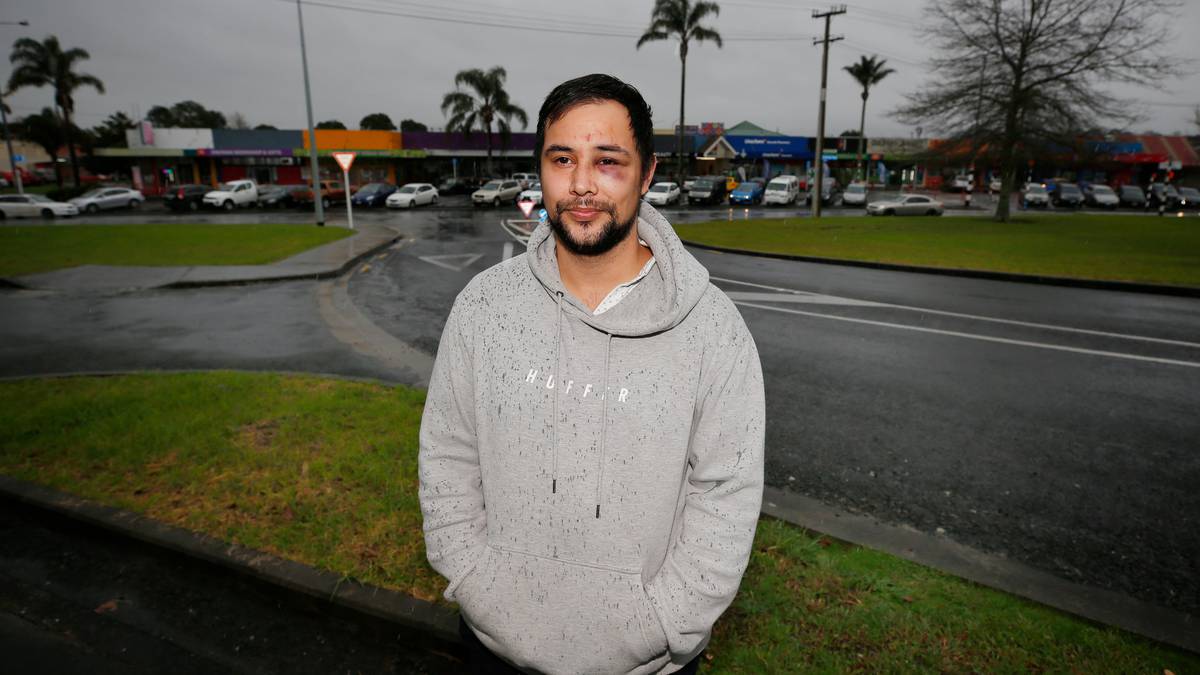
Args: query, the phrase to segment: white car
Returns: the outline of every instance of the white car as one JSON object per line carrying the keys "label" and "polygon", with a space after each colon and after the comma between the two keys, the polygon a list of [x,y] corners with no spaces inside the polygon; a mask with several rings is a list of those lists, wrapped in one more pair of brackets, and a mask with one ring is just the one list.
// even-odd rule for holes
{"label": "white car", "polygon": [[763,205],[777,204],[782,205],[791,204],[798,199],[800,190],[798,177],[791,175],[780,175],[770,180],[765,189],[763,199]]}
{"label": "white car", "polygon": [[510,179],[506,180],[491,180],[470,195],[474,206],[482,206],[487,205],[498,206],[503,202],[509,202],[515,204],[522,188],[517,180]]}
{"label": "white car", "polygon": [[68,200],[82,213],[95,213],[101,210],[124,208],[136,209],[145,202],[145,196],[140,191],[122,187],[103,187],[93,189],[79,196]]}
{"label": "white car", "polygon": [[74,204],[54,201],[42,195],[34,194],[12,194],[8,195],[0,195],[0,219],[27,217],[41,217],[45,218],[62,217],[71,217],[79,214],[79,208]]}
{"label": "white car", "polygon": [[673,182],[661,182],[653,184],[645,196],[645,201],[654,206],[666,206],[679,203],[681,196],[681,191],[679,186]]}
{"label": "white car", "polygon": [[861,183],[851,183],[843,193],[841,198],[843,206],[850,206],[865,207],[867,204],[867,189],[865,185]]}
{"label": "white car", "polygon": [[954,177],[951,186],[951,190],[962,192],[973,190],[974,183],[970,176],[966,175],[958,175]]}
{"label": "white car", "polygon": [[867,214],[872,215],[918,215],[941,216],[945,212],[943,203],[923,195],[906,195],[895,200],[870,203],[867,207]]}
{"label": "white car", "polygon": [[411,183],[403,185],[400,189],[388,196],[385,203],[387,208],[412,208],[425,204],[436,204],[438,200],[438,191],[433,185],[426,183]]}
{"label": "white car", "polygon": [[1116,209],[1119,205],[1120,201],[1118,197],[1111,187],[1103,184],[1092,184],[1084,191],[1086,203],[1097,207],[1109,209]]}
{"label": "white car", "polygon": [[536,181],[526,189],[522,191],[518,197],[518,201],[532,201],[535,205],[542,204],[543,199],[541,181]]}
{"label": "white car", "polygon": [[1002,186],[1002,182],[1001,178],[997,177],[991,180],[989,184],[989,190],[996,193],[1000,192]]}
{"label": "white car", "polygon": [[511,178],[520,184],[521,189],[529,189],[531,185],[539,182],[539,176],[535,173],[514,173]]}
{"label": "white car", "polygon": [[1048,207],[1050,203],[1050,197],[1045,185],[1033,183],[1028,183],[1022,195],[1023,205],[1027,208],[1036,206],[1042,208]]}
{"label": "white car", "polygon": [[239,207],[256,206],[258,201],[258,190],[255,181],[247,179],[231,181],[220,185],[217,190],[206,193],[202,199],[205,206],[231,211]]}

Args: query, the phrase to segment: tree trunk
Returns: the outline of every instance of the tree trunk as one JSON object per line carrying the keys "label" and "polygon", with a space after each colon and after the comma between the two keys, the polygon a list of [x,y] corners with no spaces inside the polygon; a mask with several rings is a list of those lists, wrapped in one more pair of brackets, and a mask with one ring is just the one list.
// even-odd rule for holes
{"label": "tree trunk", "polygon": [[685,179],[685,167],[686,157],[684,153],[685,123],[685,102],[687,42],[681,42],[680,47],[681,69],[680,112],[679,120],[677,156],[677,182],[681,189]]}
{"label": "tree trunk", "polygon": [[860,179],[866,182],[866,171],[863,170],[863,160],[865,141],[865,112],[868,96],[868,92],[865,87],[862,93],[862,104],[860,118],[859,137],[856,170]]}
{"label": "tree trunk", "polygon": [[64,135],[66,136],[69,154],[71,161],[73,178],[75,187],[78,188],[81,184],[79,166],[70,113],[66,108],[63,108]]}
{"label": "tree trunk", "polygon": [[492,160],[492,133],[490,125],[489,123],[486,127],[487,153],[486,164],[486,169],[488,176],[488,180],[496,176],[493,175]]}

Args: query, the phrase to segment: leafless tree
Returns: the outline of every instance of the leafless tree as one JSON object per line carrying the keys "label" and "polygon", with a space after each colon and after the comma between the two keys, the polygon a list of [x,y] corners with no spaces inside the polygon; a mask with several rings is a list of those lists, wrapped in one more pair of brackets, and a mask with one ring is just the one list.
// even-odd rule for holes
{"label": "leafless tree", "polygon": [[1166,52],[1171,37],[1170,22],[1181,4],[1175,0],[931,0],[926,8],[927,39],[936,49],[929,80],[892,114],[901,120],[934,129],[960,147],[969,147],[972,155],[984,147],[998,160],[1002,173],[1002,187],[995,218],[1007,222],[1019,165],[1037,149],[1076,144],[1083,130],[1100,128],[1102,120],[1130,124],[1137,116],[1135,102],[1115,96],[1105,87],[1115,83],[1151,86],[1178,73],[1179,61]]}

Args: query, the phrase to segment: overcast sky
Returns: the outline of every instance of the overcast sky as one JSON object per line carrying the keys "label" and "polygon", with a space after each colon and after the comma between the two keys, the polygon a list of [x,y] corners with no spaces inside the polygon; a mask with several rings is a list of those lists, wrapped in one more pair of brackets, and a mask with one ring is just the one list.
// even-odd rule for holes
{"label": "overcast sky", "polygon": [[[652,43],[635,50],[636,36],[647,26],[653,0],[507,0],[459,2],[436,0],[313,0],[327,6],[305,5],[304,15],[316,121],[337,118],[353,129],[365,114],[380,111],[398,121],[409,117],[439,129],[445,122],[438,105],[460,69],[505,66],[513,100],[528,112],[532,129],[541,100],[553,85],[582,73],[609,72],[637,86],[653,107],[656,127],[672,127],[679,114],[679,63],[673,42]],[[85,47],[92,56],[79,70],[96,75],[107,85],[105,96],[87,90],[77,96],[78,123],[91,127],[119,109],[136,118],[154,105],[193,99],[227,114],[240,111],[251,124],[268,123],[284,129],[305,126],[296,5],[288,0],[4,0],[0,21],[29,20],[30,27],[0,26],[5,45],[22,36],[57,35],[65,47]],[[693,45],[688,60],[687,121],[736,123],[744,119],[788,134],[815,135],[821,53],[810,41],[823,25],[811,17],[812,3],[781,0],[718,0],[723,12],[711,23],[727,39],[722,50],[709,43]],[[866,115],[868,136],[911,136],[914,131],[887,114],[927,76],[921,64],[930,54],[915,34],[925,0],[859,0],[833,22],[833,32],[847,37],[830,49],[828,134],[857,127],[860,102],[857,86],[841,68],[865,54],[879,54],[898,72],[874,88]],[[1179,57],[1194,59],[1185,76],[1157,90],[1120,90],[1145,101],[1146,119],[1134,128],[1195,134],[1190,105],[1200,104],[1200,40],[1200,2],[1188,0],[1176,25],[1189,31],[1170,48]],[[9,101],[18,117],[52,103],[50,90],[22,90]],[[455,18],[486,24],[507,23],[529,29],[465,24]],[[6,59],[0,72],[6,82],[11,69]],[[396,14],[442,17],[440,21]],[[799,36],[802,40],[763,40]]]}

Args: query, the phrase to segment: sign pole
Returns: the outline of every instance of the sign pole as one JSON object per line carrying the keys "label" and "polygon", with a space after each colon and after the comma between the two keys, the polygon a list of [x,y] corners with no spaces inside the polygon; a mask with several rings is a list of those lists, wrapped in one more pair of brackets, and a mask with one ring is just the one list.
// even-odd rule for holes
{"label": "sign pole", "polygon": [[338,165],[343,169],[343,173],[344,179],[343,184],[349,228],[354,230],[349,175],[349,171],[356,156],[356,152],[333,152],[333,156]]}
{"label": "sign pole", "polygon": [[354,224],[352,212],[352,207],[349,183],[349,173],[347,168],[344,173],[345,198],[349,229],[354,230]]}

